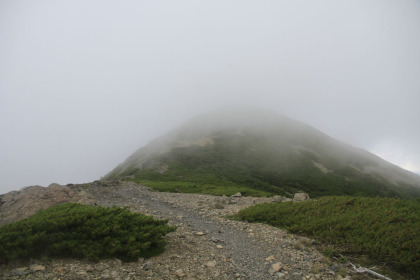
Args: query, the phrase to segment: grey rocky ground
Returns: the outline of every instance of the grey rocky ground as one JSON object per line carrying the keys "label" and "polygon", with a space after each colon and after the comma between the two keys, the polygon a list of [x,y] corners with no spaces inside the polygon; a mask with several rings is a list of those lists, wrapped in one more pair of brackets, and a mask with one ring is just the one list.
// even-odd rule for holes
{"label": "grey rocky ground", "polygon": [[25,263],[16,263],[0,267],[0,279],[119,279],[123,280],[136,279],[281,279],[370,279],[365,276],[352,274],[349,268],[343,264],[339,264],[325,257],[311,245],[311,240],[287,233],[280,229],[261,224],[254,224],[226,219],[225,217],[249,206],[259,203],[282,199],[283,198],[221,197],[209,195],[155,192],[146,187],[129,182],[96,182],[91,184],[67,186],[75,193],[82,194],[84,203],[93,203],[104,206],[126,206],[133,211],[152,215],[158,218],[169,219],[169,223],[177,226],[177,231],[166,235],[167,245],[164,253],[146,260],[142,259],[131,263],[124,263],[117,259],[101,261],[97,263],[72,259],[50,260],[35,260]]}

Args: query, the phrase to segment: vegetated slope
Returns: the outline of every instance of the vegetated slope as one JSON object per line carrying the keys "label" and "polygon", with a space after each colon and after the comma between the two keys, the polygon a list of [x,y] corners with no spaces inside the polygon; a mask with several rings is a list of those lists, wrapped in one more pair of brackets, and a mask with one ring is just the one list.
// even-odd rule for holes
{"label": "vegetated slope", "polygon": [[177,129],[139,149],[124,162],[108,174],[105,178],[122,178],[127,177],[160,190],[169,191],[200,192],[219,194],[230,194],[237,191],[252,195],[279,194],[287,195],[302,191],[309,193],[313,197],[329,195],[420,197],[420,176],[416,175],[391,164],[368,152],[351,146],[336,140],[309,126],[281,115],[253,110],[226,110],[202,116],[194,119]]}
{"label": "vegetated slope", "polygon": [[332,253],[338,257],[338,253],[349,254],[358,258],[365,256],[377,264],[386,264],[400,273],[419,279],[420,271],[420,228],[420,200],[410,200],[390,198],[358,198],[341,196],[343,197],[324,197],[320,199],[297,203],[290,202],[265,204],[256,205],[240,211],[235,217],[252,222],[261,222],[286,229],[294,233],[306,235],[336,246]]}

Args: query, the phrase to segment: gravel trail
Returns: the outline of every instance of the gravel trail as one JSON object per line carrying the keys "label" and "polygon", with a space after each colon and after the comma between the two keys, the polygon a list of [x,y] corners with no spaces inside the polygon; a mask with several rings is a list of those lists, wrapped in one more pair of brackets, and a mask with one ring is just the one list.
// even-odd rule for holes
{"label": "gravel trail", "polygon": [[182,208],[161,200],[154,198],[152,192],[145,191],[141,188],[132,187],[128,193],[125,188],[117,189],[117,193],[121,195],[121,202],[122,204],[129,199],[135,198],[136,203],[148,208],[153,212],[158,213],[160,218],[170,219],[172,223],[178,226],[182,224],[186,225],[194,232],[201,232],[205,233],[208,239],[223,243],[228,253],[228,257],[241,275],[246,275],[246,279],[270,279],[272,278],[263,260],[267,257],[266,252],[266,248],[263,248],[252,242],[248,236],[247,232],[235,227],[226,227],[221,221],[210,218],[204,214],[197,213],[195,209],[188,209]]}
{"label": "gravel trail", "polygon": [[[316,266],[315,261],[320,266],[323,256],[314,250],[310,251],[295,249],[295,244],[301,242],[300,238],[287,234],[281,230],[269,226],[229,220],[224,217],[225,215],[235,213],[240,209],[248,207],[256,203],[271,201],[273,198],[250,198],[246,197],[228,198],[222,198],[209,195],[189,194],[175,194],[155,192],[146,187],[132,183],[122,183],[122,185],[108,188],[106,195],[103,188],[95,189],[91,188],[90,192],[100,204],[107,206],[117,205],[129,207],[133,210],[153,215],[160,218],[169,219],[170,224],[180,227],[194,235],[204,234],[204,239],[208,242],[223,246],[224,259],[228,260],[229,266],[233,269],[235,277],[242,279],[302,279],[303,276],[311,274],[311,268]],[[280,262],[285,269],[281,272],[268,271],[274,262]],[[321,279],[335,279],[335,276],[324,274]],[[223,207],[213,207],[221,202]],[[204,250],[202,254],[208,254]]]}

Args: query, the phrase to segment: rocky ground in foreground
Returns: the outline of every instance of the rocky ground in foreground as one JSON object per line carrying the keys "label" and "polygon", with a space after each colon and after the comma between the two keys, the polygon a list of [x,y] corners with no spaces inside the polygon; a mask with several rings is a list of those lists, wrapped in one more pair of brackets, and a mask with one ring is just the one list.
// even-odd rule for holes
{"label": "rocky ground in foreground", "polygon": [[[89,184],[60,186],[54,185],[41,191],[38,186],[0,196],[0,225],[10,221],[8,213],[14,213],[16,219],[26,217],[35,209],[46,208],[45,200],[57,202],[70,201],[107,206],[126,206],[133,211],[152,215],[158,218],[169,219],[169,223],[177,226],[177,231],[166,235],[167,245],[164,253],[146,260],[140,259],[136,262],[124,263],[117,259],[105,260],[95,263],[85,261],[68,259],[52,260],[34,260],[24,263],[16,263],[0,266],[0,279],[53,279],[57,280],[84,279],[118,279],[122,280],[139,279],[295,279],[303,280],[328,279],[372,279],[363,274],[356,274],[346,265],[327,258],[315,249],[310,239],[289,234],[280,229],[261,224],[254,224],[226,219],[226,215],[234,214],[241,209],[260,203],[284,199],[280,197],[268,198],[258,198],[237,196],[231,197],[221,197],[209,195],[155,192],[146,187],[130,182],[96,182]],[[31,203],[29,209],[22,200],[26,198]],[[25,192],[35,191],[36,195],[24,196]]]}

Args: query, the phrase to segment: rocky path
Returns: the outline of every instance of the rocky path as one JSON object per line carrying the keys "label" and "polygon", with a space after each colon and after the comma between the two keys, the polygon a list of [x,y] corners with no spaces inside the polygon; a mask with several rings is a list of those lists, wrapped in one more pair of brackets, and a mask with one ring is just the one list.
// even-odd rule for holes
{"label": "rocky path", "polygon": [[[134,263],[123,263],[118,260],[106,260],[95,263],[73,260],[58,260],[40,261],[3,267],[4,272],[0,276],[4,279],[117,279],[125,280],[134,279],[293,279],[344,279],[352,279],[347,267],[333,262],[318,252],[311,244],[311,240],[289,234],[281,230],[270,226],[229,220],[223,217],[258,203],[281,199],[282,198],[219,197],[208,195],[154,192],[146,187],[124,181],[121,185],[100,183],[70,186],[74,191],[86,193],[90,201],[102,206],[126,206],[135,211],[161,218],[168,219],[169,223],[177,226],[176,232],[168,234],[166,250],[163,254],[146,260],[141,259]],[[361,279],[359,274],[354,279]]]}
{"label": "rocky path", "polygon": [[[261,247],[253,241],[247,230],[247,225],[239,225],[233,226],[234,222],[230,223],[221,219],[205,210],[212,210],[211,203],[203,207],[203,202],[208,202],[212,199],[211,196],[198,196],[197,208],[191,207],[191,203],[197,195],[173,194],[169,195],[169,199],[164,199],[161,194],[151,192],[141,186],[129,185],[123,188],[114,188],[111,190],[113,198],[111,201],[106,199],[109,195],[104,196],[105,200],[101,203],[108,205],[118,202],[118,206],[125,206],[127,201],[131,201],[130,207],[134,210],[140,210],[146,208],[152,214],[161,218],[170,219],[171,223],[188,231],[197,236],[203,236],[199,242],[213,242],[208,244],[224,250],[223,259],[218,260],[216,257],[213,261],[207,261],[207,266],[217,265],[218,261],[228,262],[232,268],[234,268],[235,276],[242,276],[246,279],[272,279],[271,275],[268,271],[266,258],[269,257],[266,252],[271,248]],[[185,203],[181,202],[186,200],[189,201],[190,208],[184,207]],[[202,254],[207,255],[205,249]],[[239,201],[230,201],[230,203],[235,202]]]}

